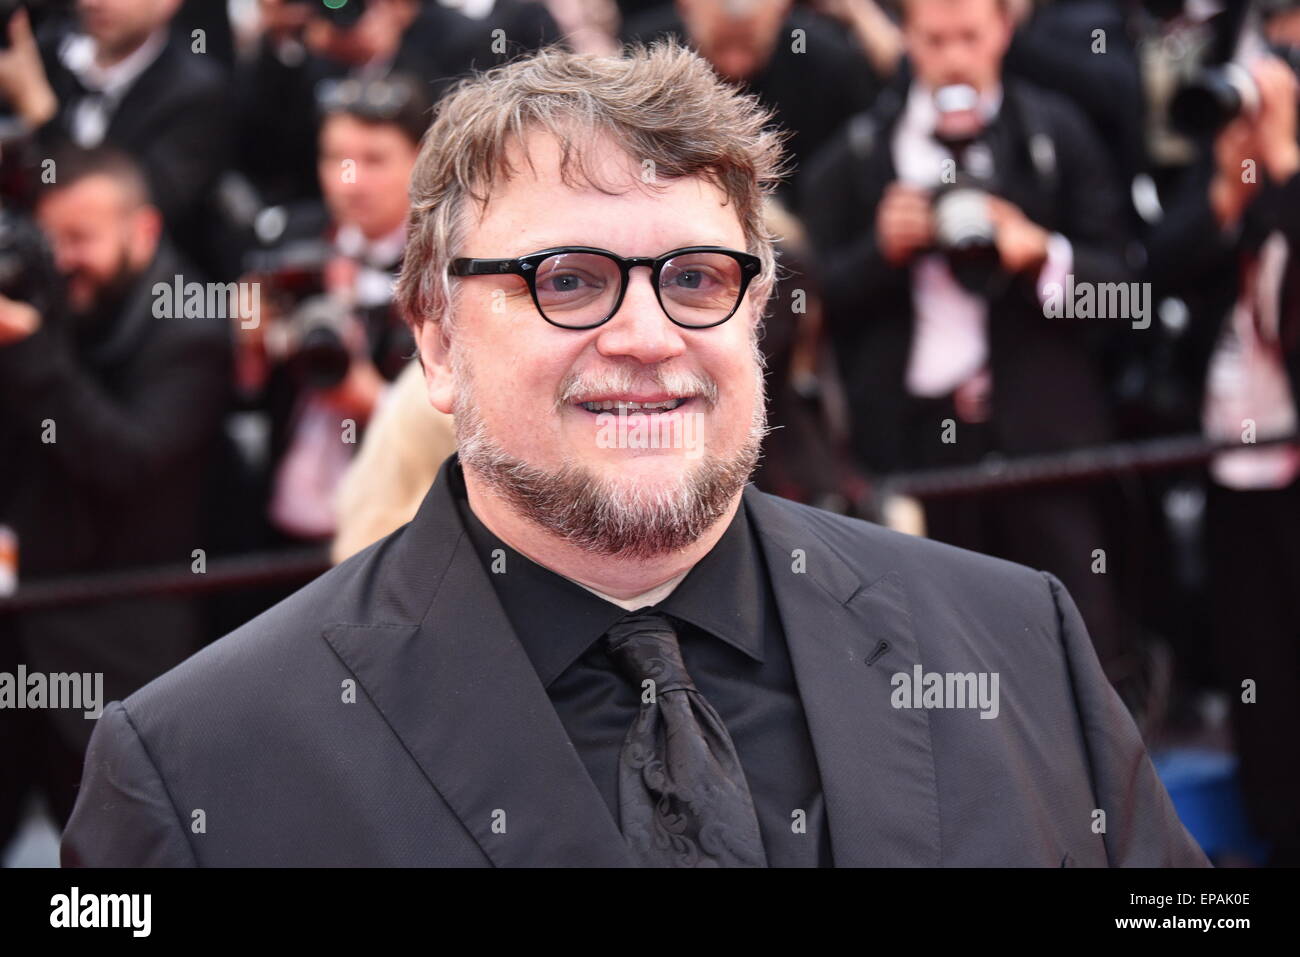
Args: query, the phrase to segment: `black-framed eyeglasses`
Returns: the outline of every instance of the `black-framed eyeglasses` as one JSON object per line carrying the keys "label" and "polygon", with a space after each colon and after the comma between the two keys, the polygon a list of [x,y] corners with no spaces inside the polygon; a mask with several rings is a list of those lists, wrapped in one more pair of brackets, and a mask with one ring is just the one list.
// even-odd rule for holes
{"label": "black-framed eyeglasses", "polygon": [[659,257],[621,257],[607,250],[581,246],[551,248],[513,259],[454,259],[448,271],[455,277],[512,274],[524,277],[540,315],[550,324],[569,329],[590,329],[605,323],[617,313],[625,295],[632,267],[650,267],[652,285],[661,307],[673,324],[692,329],[710,328],[727,321],[737,310],[752,279],[762,268],[758,256],[713,245],[677,248]]}

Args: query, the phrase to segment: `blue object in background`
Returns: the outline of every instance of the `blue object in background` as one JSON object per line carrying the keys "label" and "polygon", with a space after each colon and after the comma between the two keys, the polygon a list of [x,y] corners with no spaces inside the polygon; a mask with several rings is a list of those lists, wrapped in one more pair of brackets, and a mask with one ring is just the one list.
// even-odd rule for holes
{"label": "blue object in background", "polygon": [[1237,759],[1230,753],[1200,748],[1172,748],[1152,755],[1152,761],[1175,806],[1180,819],[1211,860],[1228,855],[1262,866],[1267,858],[1268,846],[1253,833],[1246,816],[1237,779]]}

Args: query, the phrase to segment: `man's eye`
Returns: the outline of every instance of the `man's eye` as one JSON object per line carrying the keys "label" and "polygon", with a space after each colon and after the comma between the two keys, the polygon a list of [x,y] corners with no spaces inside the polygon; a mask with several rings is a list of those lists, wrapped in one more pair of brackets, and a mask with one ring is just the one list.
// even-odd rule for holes
{"label": "man's eye", "polygon": [[554,273],[538,279],[538,288],[552,294],[569,294],[600,285],[593,278],[580,273],[568,272],[566,273]]}
{"label": "man's eye", "polygon": [[575,290],[581,286],[582,282],[581,278],[571,274],[548,277],[542,284],[552,291],[558,292],[571,291]]}
{"label": "man's eye", "polygon": [[717,277],[705,270],[699,269],[683,269],[668,277],[665,285],[674,286],[678,288],[692,290],[706,290],[717,284]]}

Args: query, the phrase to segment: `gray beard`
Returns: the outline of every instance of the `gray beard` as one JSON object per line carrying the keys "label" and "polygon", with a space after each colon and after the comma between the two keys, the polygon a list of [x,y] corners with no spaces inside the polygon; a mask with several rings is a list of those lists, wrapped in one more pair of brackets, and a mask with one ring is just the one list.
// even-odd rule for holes
{"label": "gray beard", "polygon": [[452,358],[457,391],[453,410],[460,462],[520,516],[551,534],[591,554],[626,559],[649,559],[691,546],[725,514],[737,493],[744,488],[760,457],[762,441],[768,431],[760,353],[755,411],[744,445],[726,458],[708,453],[674,488],[648,492],[639,486],[623,486],[598,478],[583,467],[567,464],[551,471],[514,458],[492,440],[478,411],[471,379],[458,353]]}

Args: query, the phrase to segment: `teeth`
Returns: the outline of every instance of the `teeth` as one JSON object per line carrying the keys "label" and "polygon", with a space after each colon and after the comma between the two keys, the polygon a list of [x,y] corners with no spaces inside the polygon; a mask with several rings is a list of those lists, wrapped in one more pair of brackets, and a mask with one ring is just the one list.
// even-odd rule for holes
{"label": "teeth", "polygon": [[642,403],[633,401],[609,400],[586,402],[581,403],[585,409],[592,412],[611,411],[629,412],[634,411],[669,411],[678,407],[684,402],[685,398],[674,398],[669,400]]}

